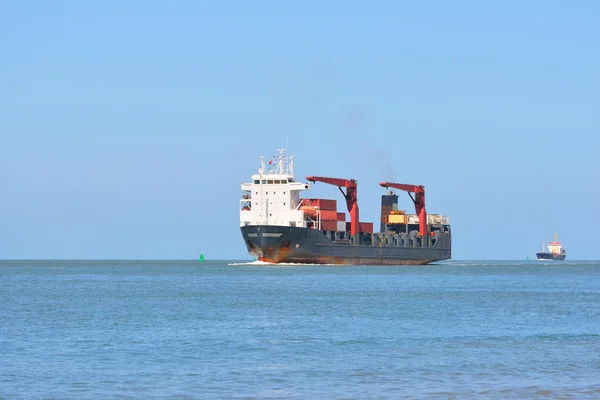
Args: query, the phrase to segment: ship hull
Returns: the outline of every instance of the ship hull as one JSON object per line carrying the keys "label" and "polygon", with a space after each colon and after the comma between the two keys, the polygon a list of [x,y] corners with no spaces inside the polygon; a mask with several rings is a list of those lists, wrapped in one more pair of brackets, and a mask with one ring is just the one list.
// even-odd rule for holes
{"label": "ship hull", "polygon": [[279,226],[254,225],[241,227],[241,232],[249,253],[261,261],[277,263],[325,264],[348,265],[423,265],[437,261],[451,258],[451,237],[449,232],[441,235],[431,247],[414,247],[390,245],[370,245],[341,244],[332,242],[319,230],[306,228]]}
{"label": "ship hull", "polygon": [[541,253],[536,253],[537,259],[540,260],[558,260],[560,261],[565,260],[566,256],[565,254],[559,254],[555,255],[550,253],[544,252],[539,252]]}

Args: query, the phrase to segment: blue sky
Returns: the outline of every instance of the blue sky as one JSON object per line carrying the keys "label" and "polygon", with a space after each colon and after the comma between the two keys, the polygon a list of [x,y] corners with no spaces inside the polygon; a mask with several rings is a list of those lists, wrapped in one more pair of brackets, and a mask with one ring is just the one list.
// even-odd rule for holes
{"label": "blue sky", "polygon": [[[256,171],[260,154],[269,157],[285,144],[296,158],[296,176],[317,175],[357,179],[361,220],[378,223],[382,179],[426,185],[428,212],[449,215],[453,226],[453,259],[530,259],[558,231],[571,259],[599,259],[600,160],[597,135],[600,127],[600,2],[528,1],[323,2],[73,1],[5,1],[0,9],[0,258],[160,258],[193,259],[203,252],[207,258],[248,259],[239,231],[240,184]],[[341,199],[335,187],[316,183],[311,196]],[[401,207],[410,209],[410,199],[404,195]]]}

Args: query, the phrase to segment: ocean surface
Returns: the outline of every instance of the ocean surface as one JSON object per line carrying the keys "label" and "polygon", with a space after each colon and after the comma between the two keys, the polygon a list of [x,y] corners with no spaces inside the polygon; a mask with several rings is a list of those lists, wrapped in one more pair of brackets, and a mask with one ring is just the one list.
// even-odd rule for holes
{"label": "ocean surface", "polygon": [[0,261],[0,399],[125,399],[129,398],[194,399],[384,399],[407,398],[600,398],[600,261],[445,262],[421,267],[362,267],[275,265],[230,261],[5,261]]}

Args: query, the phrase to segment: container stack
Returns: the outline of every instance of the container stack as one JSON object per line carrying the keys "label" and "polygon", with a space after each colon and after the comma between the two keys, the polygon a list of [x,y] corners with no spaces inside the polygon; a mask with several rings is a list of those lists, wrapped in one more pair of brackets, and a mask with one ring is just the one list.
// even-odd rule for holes
{"label": "container stack", "polygon": [[380,228],[380,232],[386,232],[386,225],[388,222],[388,217],[393,210],[397,210],[398,206],[398,196],[392,193],[394,192],[390,192],[386,195],[382,195],[381,208]]}
{"label": "container stack", "polygon": [[[304,210],[306,215],[307,215],[314,219],[315,221],[320,220],[322,231],[343,231],[351,232],[351,223],[346,221],[346,212],[337,212],[337,201],[329,199],[302,199],[302,201],[300,209]],[[366,233],[373,233],[373,222],[360,222],[360,231]],[[390,203],[388,214],[393,212],[392,206]]]}
{"label": "container stack", "polygon": [[330,199],[302,199],[301,209],[302,209],[309,215],[316,220],[321,220],[321,230],[326,231],[338,231],[338,222],[337,201]]}

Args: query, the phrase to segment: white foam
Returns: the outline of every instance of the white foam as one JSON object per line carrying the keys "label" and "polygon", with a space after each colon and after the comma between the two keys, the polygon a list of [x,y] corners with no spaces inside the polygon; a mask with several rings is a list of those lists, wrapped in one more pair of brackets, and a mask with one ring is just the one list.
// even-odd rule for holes
{"label": "white foam", "polygon": [[274,263],[270,263],[258,260],[254,260],[254,261],[245,262],[231,263],[227,264],[230,266],[244,266],[263,265],[271,265]]}
{"label": "white foam", "polygon": [[339,266],[336,264],[328,264],[306,263],[273,263],[257,260],[249,262],[231,263],[227,264],[230,266],[274,266],[278,267],[283,266]]}

